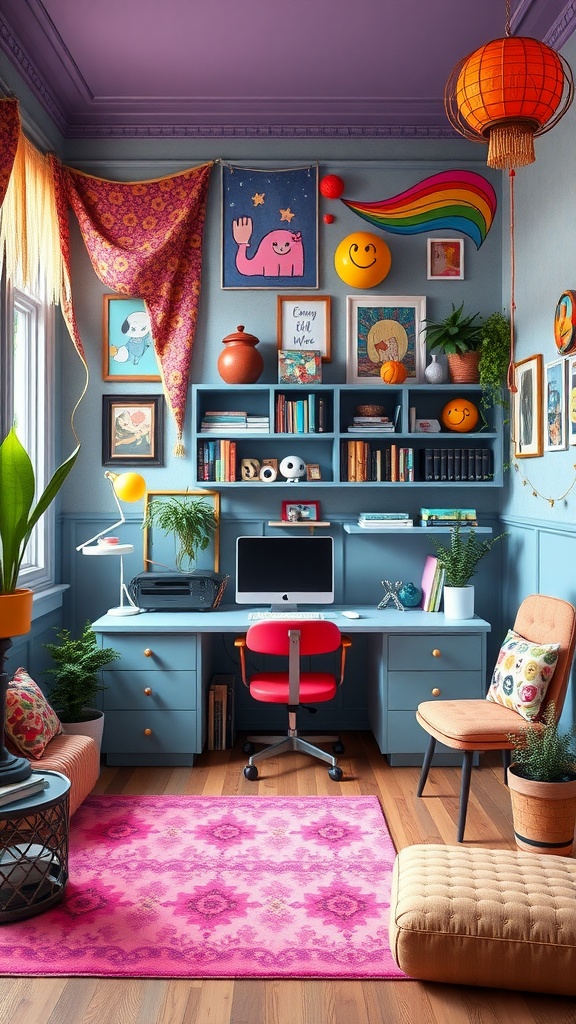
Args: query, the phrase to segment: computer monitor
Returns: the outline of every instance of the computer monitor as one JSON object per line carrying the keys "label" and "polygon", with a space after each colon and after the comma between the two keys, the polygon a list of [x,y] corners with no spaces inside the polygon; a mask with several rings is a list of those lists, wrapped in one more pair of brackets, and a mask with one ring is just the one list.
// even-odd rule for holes
{"label": "computer monitor", "polygon": [[255,605],[269,604],[274,609],[293,609],[299,605],[330,604],[334,602],[334,549],[332,537],[312,535],[295,537],[279,536],[238,536],[236,544],[236,589],[235,598],[237,603]]}

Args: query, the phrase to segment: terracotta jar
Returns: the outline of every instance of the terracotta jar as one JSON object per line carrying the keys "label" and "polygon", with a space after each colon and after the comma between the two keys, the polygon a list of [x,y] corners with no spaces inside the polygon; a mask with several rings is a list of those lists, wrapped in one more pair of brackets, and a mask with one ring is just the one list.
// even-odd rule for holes
{"label": "terracotta jar", "polygon": [[223,380],[229,384],[248,384],[255,383],[259,378],[265,365],[262,356],[254,347],[259,343],[259,339],[244,331],[244,326],[240,324],[237,328],[237,333],[232,333],[223,339],[224,349],[220,354],[217,364],[218,371]]}

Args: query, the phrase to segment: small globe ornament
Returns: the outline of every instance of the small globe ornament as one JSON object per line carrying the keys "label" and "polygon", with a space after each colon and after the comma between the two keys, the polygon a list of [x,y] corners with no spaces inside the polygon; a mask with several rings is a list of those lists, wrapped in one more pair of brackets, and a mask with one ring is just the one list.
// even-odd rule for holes
{"label": "small globe ornament", "polygon": [[417,607],[420,603],[422,598],[422,593],[421,589],[411,582],[403,584],[397,595],[404,607],[409,608]]}
{"label": "small globe ornament", "polygon": [[279,469],[282,476],[285,477],[288,483],[295,483],[306,474],[306,465],[300,457],[294,456],[287,456],[280,462]]}

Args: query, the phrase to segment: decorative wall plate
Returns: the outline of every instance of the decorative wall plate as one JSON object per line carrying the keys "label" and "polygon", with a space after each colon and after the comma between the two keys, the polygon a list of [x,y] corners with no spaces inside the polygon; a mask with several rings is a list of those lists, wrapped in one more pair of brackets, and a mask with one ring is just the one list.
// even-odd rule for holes
{"label": "decorative wall plate", "polygon": [[555,312],[554,323],[554,337],[557,348],[560,353],[566,354],[576,349],[576,291],[565,291],[558,301]]}

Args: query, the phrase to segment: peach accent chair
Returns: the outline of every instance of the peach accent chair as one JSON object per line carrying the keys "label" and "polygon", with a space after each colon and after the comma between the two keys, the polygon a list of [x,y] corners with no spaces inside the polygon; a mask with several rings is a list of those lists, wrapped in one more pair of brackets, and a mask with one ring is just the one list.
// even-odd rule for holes
{"label": "peach accent chair", "polygon": [[[343,754],[344,747],[339,737],[329,735],[302,737],[297,734],[296,712],[301,707],[315,713],[316,709],[308,705],[332,700],[343,683],[347,650],[351,645],[350,639],[342,634],[336,624],[328,620],[261,620],[248,628],[246,636],[235,639],[235,646],[239,649],[242,680],[253,698],[259,701],[286,705],[288,712],[288,732],[282,736],[249,736],[243,750],[251,755],[243,774],[251,782],[258,778],[257,762],[290,750],[306,753],[329,764],[328,774],[333,781],[340,781],[343,774],[335,757],[313,744],[332,741],[334,754]],[[249,676],[247,670],[246,649],[259,653],[288,658],[288,666],[279,671],[266,668]],[[301,658],[340,651],[340,662],[338,675],[312,667],[302,670]],[[256,743],[272,744],[254,754]]]}
{"label": "peach accent chair", "polygon": [[[463,842],[474,752],[502,750],[505,776],[513,747],[508,738],[508,733],[519,734],[529,723],[518,713],[499,704],[485,699],[425,701],[418,706],[416,716],[419,723],[430,735],[417,790],[418,797],[422,796],[437,742],[463,752],[460,799],[457,840]],[[554,702],[557,720],[561,713],[570,677],[576,642],[576,608],[565,600],[537,594],[526,597],[520,605],[513,628],[521,636],[534,643],[561,643],[558,661],[541,709],[542,714],[549,702]]]}

